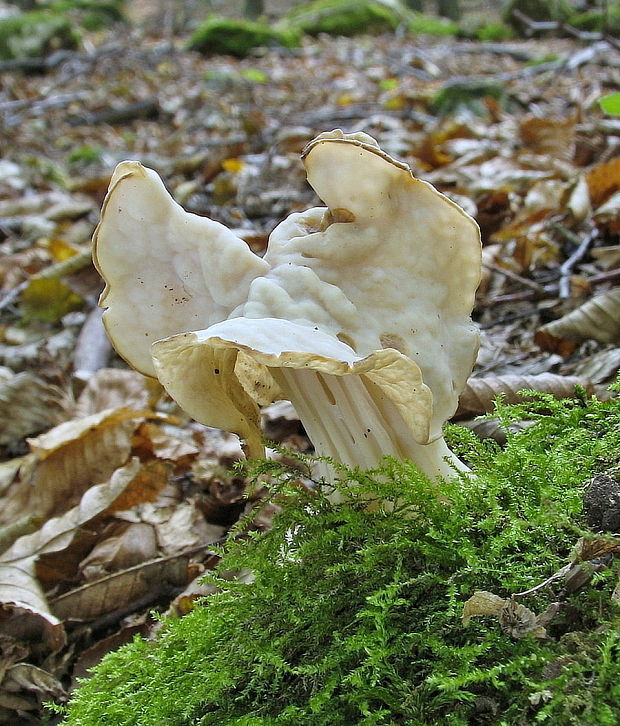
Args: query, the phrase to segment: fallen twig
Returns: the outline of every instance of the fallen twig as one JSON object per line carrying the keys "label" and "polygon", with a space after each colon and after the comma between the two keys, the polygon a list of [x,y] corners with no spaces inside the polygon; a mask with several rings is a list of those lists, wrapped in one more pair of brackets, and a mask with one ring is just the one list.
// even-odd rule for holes
{"label": "fallen twig", "polygon": [[544,287],[538,283],[523,277],[512,271],[490,262],[484,262],[482,266],[485,268],[502,275],[538,293],[542,293],[544,291]]}
{"label": "fallen twig", "polygon": [[570,281],[572,270],[576,263],[583,258],[591,244],[598,234],[597,228],[593,228],[584,238],[572,255],[560,266],[559,298],[566,298],[570,297]]}
{"label": "fallen twig", "polygon": [[[527,300],[544,298],[548,295],[557,295],[558,283],[543,285],[541,292],[539,293],[531,289],[515,293],[504,295],[500,295],[489,301],[491,305],[502,304]],[[620,268],[585,278],[586,283],[591,286],[606,282],[612,282],[620,278]]]}
{"label": "fallen twig", "polygon": [[147,99],[116,108],[110,107],[98,111],[86,113],[70,117],[67,122],[72,126],[82,125],[113,124],[119,124],[124,123],[138,119],[149,120],[158,118],[161,112],[161,108],[157,99]]}

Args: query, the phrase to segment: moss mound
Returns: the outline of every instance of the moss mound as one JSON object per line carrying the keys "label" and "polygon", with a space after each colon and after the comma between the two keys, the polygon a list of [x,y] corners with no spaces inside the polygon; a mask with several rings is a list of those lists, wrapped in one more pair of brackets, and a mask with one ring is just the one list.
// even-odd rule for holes
{"label": "moss mound", "polygon": [[56,50],[77,48],[79,37],[72,28],[69,20],[62,15],[44,11],[33,11],[10,17],[0,21],[0,60],[6,60],[43,57]]}
{"label": "moss mound", "polygon": [[616,36],[620,35],[620,6],[616,3],[610,4],[605,14],[602,10],[592,10],[585,12],[572,15],[567,22],[580,30],[586,31],[606,33]]}
{"label": "moss mound", "polygon": [[448,19],[417,12],[412,12],[410,18],[407,23],[407,27],[410,33],[415,34],[421,34],[439,36],[456,36],[462,33],[462,27],[457,23]]}
{"label": "moss mound", "polygon": [[351,36],[363,33],[379,33],[392,31],[402,24],[406,24],[411,15],[400,3],[387,0],[317,0],[294,9],[283,20],[288,26],[308,35],[316,35],[323,33],[334,35]]}
{"label": "moss mound", "polygon": [[522,27],[522,22],[514,14],[514,10],[518,11],[534,21],[566,21],[573,11],[568,0],[554,0],[554,2],[549,2],[546,0],[509,0],[504,7],[502,13],[503,20],[519,29]]}
{"label": "moss mound", "polygon": [[125,20],[123,9],[124,4],[123,0],[55,0],[48,5],[55,12],[69,14],[79,25],[87,30],[97,30]]}
{"label": "moss mound", "polygon": [[257,47],[272,46],[295,47],[299,41],[299,34],[293,30],[275,28],[263,22],[248,21],[241,19],[228,19],[211,16],[194,32],[188,43],[188,49],[200,52],[206,55],[215,54],[223,54],[244,57]]}
{"label": "moss mound", "polygon": [[[561,602],[542,639],[517,616],[509,623],[489,614],[462,623],[463,604],[478,590],[506,598],[538,586],[572,560],[575,544],[587,529],[582,507],[584,484],[597,470],[614,470],[620,449],[620,401],[581,400],[558,402],[540,395],[527,413],[537,423],[510,438],[504,450],[460,432],[451,444],[475,466],[477,479],[455,479],[437,488],[407,463],[388,461],[378,472],[342,472],[354,484],[343,504],[333,505],[323,493],[303,491],[294,483],[298,472],[263,463],[257,473],[269,471],[279,482],[274,491],[284,507],[270,532],[232,541],[219,572],[251,570],[255,578],[248,584],[218,576],[219,593],[181,620],[167,620],[156,641],[139,640],[106,657],[78,690],[66,714],[71,726],[182,726],[193,725],[294,726],[456,726],[553,724],[557,726],[611,726],[620,722],[620,607],[611,595],[618,580],[620,556],[607,556],[604,566],[572,592],[561,577],[511,602],[541,614],[553,603]],[[525,405],[498,409],[505,426],[524,417]],[[618,537],[589,534],[612,548],[618,549]]]}

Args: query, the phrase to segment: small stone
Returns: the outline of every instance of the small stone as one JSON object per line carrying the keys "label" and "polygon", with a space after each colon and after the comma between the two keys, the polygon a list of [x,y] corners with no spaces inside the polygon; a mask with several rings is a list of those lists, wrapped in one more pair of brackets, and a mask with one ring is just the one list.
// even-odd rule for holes
{"label": "small stone", "polygon": [[[594,477],[587,486],[583,496],[584,510],[588,526],[597,531],[614,532],[620,532],[620,481],[607,473],[603,473]],[[620,472],[616,471],[614,476],[618,476]]]}

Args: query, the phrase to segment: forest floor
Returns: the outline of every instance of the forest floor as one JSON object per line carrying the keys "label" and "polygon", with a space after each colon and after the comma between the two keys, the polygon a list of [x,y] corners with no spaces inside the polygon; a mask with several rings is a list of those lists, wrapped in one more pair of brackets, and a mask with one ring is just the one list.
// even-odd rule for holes
{"label": "forest floor", "polygon": [[[183,613],[202,592],[198,579],[217,560],[210,551],[248,504],[242,477],[228,470],[242,455],[236,438],[190,421],[152,383],[126,368],[106,343],[96,302],[103,285],[89,259],[90,241],[112,170],[123,159],[136,159],[157,170],[176,199],[188,210],[218,220],[235,230],[258,255],[264,252],[271,229],[289,212],[317,205],[298,156],[309,139],[326,130],[364,131],[475,217],[482,229],[484,269],[473,316],[483,335],[477,363],[456,418],[466,422],[492,408],[492,398],[502,391],[510,398],[525,387],[571,396],[576,382],[603,396],[620,368],[620,119],[602,114],[597,100],[620,87],[620,53],[606,41],[548,38],[488,43],[394,33],[379,36],[306,38],[298,50],[266,49],[244,59],[186,52],[187,19],[170,14],[156,17],[136,9],[134,24],[86,34],[82,47],[40,73],[0,71],[0,551],[0,723],[37,723],[42,701],[64,698],[71,685],[109,650],[152,627],[151,609]],[[266,436],[296,450],[309,451],[309,442],[290,408],[276,405],[264,414]],[[484,435],[502,436],[485,420]]]}

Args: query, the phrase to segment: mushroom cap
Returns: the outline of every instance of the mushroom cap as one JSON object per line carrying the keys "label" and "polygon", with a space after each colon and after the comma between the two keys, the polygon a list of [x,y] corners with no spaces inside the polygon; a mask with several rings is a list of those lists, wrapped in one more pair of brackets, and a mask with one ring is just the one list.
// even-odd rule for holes
{"label": "mushroom cap", "polygon": [[108,308],[103,318],[106,329],[117,351],[132,366],[146,375],[155,376],[150,347],[154,341],[180,332],[201,328],[228,317],[233,309],[246,300],[250,280],[268,270],[268,264],[251,252],[246,243],[220,223],[185,212],[172,198],[155,172],[134,161],[126,161],[118,165],[112,177],[99,224],[93,237],[93,258],[95,266],[107,283],[98,304]]}
{"label": "mushroom cap", "polygon": [[480,277],[481,244],[478,226],[468,214],[429,184],[414,178],[408,166],[384,153],[372,138],[362,133],[347,135],[338,130],[317,136],[302,153],[310,184],[329,206],[291,215],[273,230],[265,258],[271,268],[268,274],[252,281],[247,302],[239,311],[244,317],[283,318],[319,328],[347,343],[362,357],[382,348],[395,348],[416,362],[433,394],[432,440],[441,436],[441,426],[456,410],[458,397],[472,369],[478,349],[478,331],[470,318]]}
{"label": "mushroom cap", "polygon": [[250,457],[261,456],[263,452],[258,406],[284,397],[273,373],[280,368],[311,371],[334,376],[360,376],[375,386],[379,396],[392,403],[399,413],[400,435],[409,436],[419,443],[427,443],[432,407],[432,393],[424,383],[418,365],[394,349],[378,350],[365,357],[357,355],[348,345],[317,329],[280,319],[260,319],[234,318],[216,324],[205,330],[174,336],[153,344],[153,356],[158,377],[170,395],[195,419],[207,425],[233,431],[245,440]]}
{"label": "mushroom cap", "polygon": [[[362,359],[380,362],[382,349],[400,353],[398,369],[410,385],[421,370],[424,383],[432,392],[432,409],[426,406],[427,426],[410,426],[420,444],[440,438],[443,424],[453,413],[476,356],[479,334],[470,317],[480,273],[481,249],[479,229],[472,218],[429,184],[414,178],[408,166],[384,153],[373,139],[364,133],[346,134],[337,130],[317,136],[302,153],[310,183],[328,206],[291,215],[273,230],[264,259],[254,255],[243,241],[219,223],[184,212],[169,195],[157,174],[135,162],[124,162],[116,169],[94,239],[94,262],[107,283],[99,304],[109,307],[103,318],[116,349],[130,364],[147,375],[157,375],[179,401],[195,417],[206,422],[208,406],[222,409],[215,414],[223,428],[237,432],[259,449],[257,402],[272,400],[278,385],[273,376],[263,378],[263,395],[251,387],[257,361],[266,370],[270,367],[261,357],[272,351],[279,367],[295,367],[302,359],[316,365],[322,359],[350,364],[359,372]],[[227,326],[222,337],[216,326],[228,320],[254,319],[256,331],[268,320],[271,348],[253,344],[246,330],[237,341]],[[280,321],[279,332],[290,336],[295,325],[320,349],[308,349],[283,337],[278,349],[274,319]],[[209,369],[227,370],[232,366],[227,385],[216,384]],[[194,367],[186,365],[185,358],[197,361]],[[401,385],[399,395],[409,401]],[[214,384],[213,393],[202,391]],[[228,405],[238,395],[238,405]]]}

